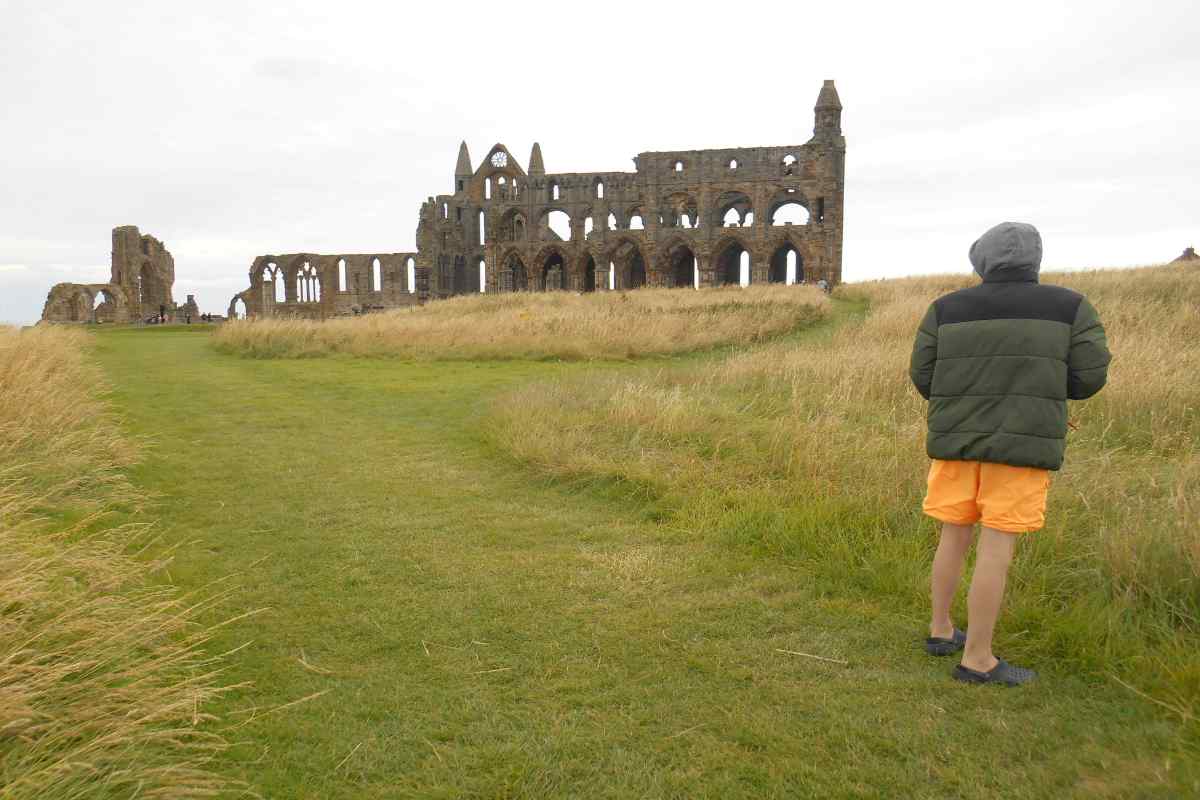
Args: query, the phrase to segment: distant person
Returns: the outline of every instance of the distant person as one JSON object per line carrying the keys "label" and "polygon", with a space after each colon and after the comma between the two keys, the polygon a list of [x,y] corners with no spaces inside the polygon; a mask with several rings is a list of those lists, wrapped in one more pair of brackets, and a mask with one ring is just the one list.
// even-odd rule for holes
{"label": "distant person", "polygon": [[[932,655],[963,653],[952,677],[970,683],[1023,684],[1037,677],[1034,671],[1009,664],[992,653],[992,640],[1013,552],[1020,534],[1042,529],[1050,473],[1062,466],[1067,428],[1067,399],[1086,399],[1105,386],[1110,355],[1103,326],[1094,307],[1080,294],[1065,288],[1037,283],[1043,249],[1040,234],[1031,224],[1005,222],[989,230],[970,247],[970,260],[983,283],[939,297],[929,308],[918,328],[909,374],[919,393],[929,401],[927,451],[932,460],[923,511],[943,524],[931,576],[932,614],[926,649]],[[975,568],[968,595],[968,630],[955,629],[949,614],[976,522],[981,523]]]}
{"label": "distant person", "polygon": [[827,281],[823,278],[818,280],[817,284],[821,291],[828,293],[828,285]]}

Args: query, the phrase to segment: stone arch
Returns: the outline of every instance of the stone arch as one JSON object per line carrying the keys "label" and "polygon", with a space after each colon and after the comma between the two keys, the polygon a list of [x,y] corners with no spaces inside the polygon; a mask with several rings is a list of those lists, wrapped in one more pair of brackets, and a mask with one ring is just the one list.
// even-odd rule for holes
{"label": "stone arch", "polygon": [[296,289],[295,298],[297,303],[319,303],[321,296],[321,283],[318,271],[309,261],[305,260],[295,273],[296,281]]}
{"label": "stone arch", "polygon": [[538,289],[542,291],[560,290],[569,287],[569,256],[566,250],[558,245],[553,244],[540,249],[533,260]]}
{"label": "stone arch", "polygon": [[99,287],[94,290],[91,301],[91,306],[89,314],[90,321],[98,323],[112,323],[118,321],[118,315],[121,304],[112,289],[107,287]]}
{"label": "stone arch", "polygon": [[714,280],[716,285],[720,286],[731,285],[737,286],[742,284],[742,273],[752,270],[753,264],[749,248],[742,238],[737,236],[728,235],[721,238],[713,250]]}
{"label": "stone arch", "polygon": [[711,223],[714,228],[729,227],[733,217],[736,217],[736,227],[743,227],[753,224],[754,218],[754,208],[752,199],[747,192],[738,190],[730,190],[719,195],[717,201],[712,210]]}
{"label": "stone arch", "polygon": [[662,202],[661,211],[662,223],[664,227],[677,228],[695,228],[700,226],[698,205],[694,197],[686,192],[675,192],[665,197]]}
{"label": "stone arch", "polygon": [[[570,241],[574,226],[572,217],[569,210],[565,206],[559,205],[548,205],[540,208],[536,216],[536,222],[538,233],[538,241]],[[563,224],[566,224],[566,231],[561,230]],[[565,217],[555,217],[556,214],[561,214]],[[561,229],[557,231],[554,230],[555,226]],[[562,236],[563,232],[567,233],[567,237]]]}
{"label": "stone arch", "polygon": [[249,304],[246,298],[246,293],[242,292],[234,295],[229,304],[227,315],[227,319],[232,321],[249,317]]}
{"label": "stone arch", "polygon": [[[646,228],[645,219],[645,213],[643,205],[639,203],[629,208],[622,223],[622,229],[629,230],[643,230]],[[637,227],[633,227],[635,219],[637,222]]]}
{"label": "stone arch", "polygon": [[582,279],[580,289],[583,293],[590,293],[596,291],[597,287],[597,263],[594,255],[590,252],[584,252],[581,257],[583,261]]}
{"label": "stone arch", "polygon": [[647,265],[641,244],[633,236],[620,236],[606,251],[607,258],[614,266],[614,289],[633,289],[645,286],[647,282]]}
{"label": "stone arch", "polygon": [[527,233],[527,218],[521,209],[514,208],[505,212],[501,218],[497,231],[497,241],[506,242],[519,242],[525,240]]}
{"label": "stone arch", "polygon": [[519,250],[513,247],[501,258],[501,268],[497,276],[497,282],[501,291],[508,291],[515,292],[528,290],[528,276],[526,266]]}
{"label": "stone arch", "polygon": [[803,251],[799,248],[789,239],[785,239],[773,248],[769,263],[767,279],[769,283],[802,283],[805,277]]}
{"label": "stone arch", "polygon": [[668,287],[683,288],[695,288],[699,265],[696,248],[692,242],[682,237],[673,237],[666,246],[660,249],[659,266],[659,283]]}
{"label": "stone arch", "polygon": [[790,224],[806,225],[809,218],[809,203],[804,194],[797,189],[780,189],[772,198],[767,208],[767,225],[772,226],[784,225],[782,221],[778,220],[777,216],[783,207],[797,207],[803,210],[802,221],[798,222],[794,221]]}

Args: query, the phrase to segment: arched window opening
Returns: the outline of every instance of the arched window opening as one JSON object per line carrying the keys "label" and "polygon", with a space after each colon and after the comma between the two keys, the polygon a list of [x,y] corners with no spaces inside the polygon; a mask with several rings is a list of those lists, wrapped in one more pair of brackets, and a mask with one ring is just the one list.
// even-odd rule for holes
{"label": "arched window opening", "polygon": [[315,303],[320,301],[320,283],[318,273],[307,260],[296,273],[296,301],[300,303]]}
{"label": "arched window opening", "polygon": [[749,274],[750,256],[740,242],[730,241],[717,251],[713,262],[715,269],[714,279],[718,286],[743,286],[749,283]]}
{"label": "arched window opening", "polygon": [[725,214],[723,218],[723,224],[727,227],[738,227],[741,223],[741,216],[736,208],[730,208]]}
{"label": "arched window opening", "polygon": [[482,293],[486,292],[486,262],[484,258],[480,257],[477,262],[478,270],[479,292]]}
{"label": "arched window opening", "polygon": [[558,182],[551,183],[550,192],[550,199],[556,201],[560,199],[560,188]]}
{"label": "arched window opening", "polygon": [[674,164],[673,168],[675,172],[682,172],[684,169],[684,165],[681,160],[677,160]]}
{"label": "arched window opening", "polygon": [[782,170],[784,175],[792,175],[794,172],[797,159],[793,154],[787,154],[782,161]]}
{"label": "arched window opening", "polygon": [[522,188],[521,184],[514,178],[511,186],[512,190],[513,198],[516,199],[520,198],[521,194]]}
{"label": "arched window opening", "polygon": [[409,293],[411,294],[416,292],[415,275],[415,260],[411,257],[409,257],[406,262],[406,280]]}
{"label": "arched window opening", "polygon": [[486,231],[485,218],[485,213],[481,209],[478,213],[478,243],[481,245],[485,244]]}
{"label": "arched window opening", "polygon": [[739,165],[738,161],[735,159],[731,159],[728,166],[730,170],[736,170]]}
{"label": "arched window opening", "polygon": [[442,204],[442,219],[448,219],[448,205],[445,201]]}
{"label": "arched window opening", "polygon": [[492,190],[492,182],[490,177],[485,180],[485,185],[484,200],[491,200]]}
{"label": "arched window opening", "polygon": [[500,287],[502,291],[507,290],[515,292],[520,292],[529,290],[527,271],[524,264],[516,253],[511,253],[504,262],[504,266],[500,274]]}
{"label": "arched window opening", "polygon": [[[286,291],[285,282],[282,272],[274,262],[268,262],[262,273],[264,284],[269,283],[271,284],[270,296],[275,303],[282,303],[286,302]],[[145,288],[143,281],[139,288],[144,292]],[[145,302],[146,298],[142,296],[141,301]]]}
{"label": "arched window opening", "polygon": [[544,239],[552,241],[567,241],[571,239],[571,223],[569,215],[561,210],[555,209],[546,213],[543,218],[547,234]]}
{"label": "arched window opening", "polygon": [[806,225],[809,220],[809,212],[797,201],[789,201],[775,208],[771,221],[772,226],[791,225]]}
{"label": "arched window opening", "polygon": [[615,289],[615,262],[609,261],[607,284],[610,291]]}
{"label": "arched window opening", "polygon": [[791,242],[785,242],[775,250],[768,266],[768,282],[775,283],[783,283],[789,285],[800,283],[804,281],[803,266],[803,261],[795,247]]}
{"label": "arched window opening", "polygon": [[504,176],[499,176],[497,181],[499,186],[505,186],[507,183],[506,177]]}
{"label": "arched window opening", "polygon": [[672,249],[668,255],[668,264],[670,283],[671,287],[686,288],[696,286],[697,259],[693,251],[688,247],[680,245]]}
{"label": "arched window opening", "polygon": [[607,230],[616,230],[618,226],[617,218],[615,214],[610,212],[607,217],[606,223],[607,225]]}
{"label": "arched window opening", "polygon": [[564,288],[565,264],[563,257],[560,253],[555,252],[548,256],[543,267],[540,283],[540,289],[544,291],[556,291]]}
{"label": "arched window opening", "polygon": [[593,257],[589,255],[585,265],[582,290],[586,293],[594,292],[597,287],[596,263]]}
{"label": "arched window opening", "polygon": [[604,199],[604,192],[605,190],[603,181],[597,181],[595,188],[595,194],[596,198],[600,199]]}
{"label": "arched window opening", "polygon": [[374,258],[372,262],[372,281],[371,290],[377,292],[382,291],[382,272],[380,258]]}
{"label": "arched window opening", "polygon": [[825,220],[825,197],[819,197],[817,201],[817,208],[816,221],[822,224]]}
{"label": "arched window opening", "polygon": [[347,292],[347,282],[346,263],[344,259],[339,259],[337,266],[338,268],[338,292]]}
{"label": "arched window opening", "polygon": [[584,235],[586,237],[591,234],[594,228],[594,221],[592,215],[585,218]]}
{"label": "arched window opening", "polygon": [[234,302],[233,307],[233,315],[235,319],[245,319],[247,315],[246,305],[242,297],[237,297]]}
{"label": "arched window opening", "polygon": [[641,213],[635,211],[630,218],[629,225],[629,230],[644,230],[644,221]]}

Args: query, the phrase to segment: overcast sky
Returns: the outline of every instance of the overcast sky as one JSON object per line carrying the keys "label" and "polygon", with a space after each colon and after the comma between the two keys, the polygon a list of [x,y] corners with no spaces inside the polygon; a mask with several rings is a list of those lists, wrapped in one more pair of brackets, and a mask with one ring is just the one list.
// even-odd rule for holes
{"label": "overcast sky", "polygon": [[176,259],[175,300],[195,293],[203,310],[223,313],[256,255],[277,252],[389,252],[413,249],[418,210],[425,197],[451,191],[458,143],[466,138],[476,165],[494,142],[504,142],[524,166],[533,140],[541,141],[548,171],[631,170],[638,151],[804,143],[812,135],[812,109],[823,78],[835,79],[844,105],[843,128],[848,140],[844,278],[850,280],[967,268],[966,249],[982,230],[1003,219],[1029,220],[1042,230],[1049,269],[1167,261],[1200,240],[1200,15],[1195,2],[879,3],[523,3],[233,2],[0,0],[0,321],[34,321],[52,283],[107,281],[111,227],[131,223],[163,240]]}

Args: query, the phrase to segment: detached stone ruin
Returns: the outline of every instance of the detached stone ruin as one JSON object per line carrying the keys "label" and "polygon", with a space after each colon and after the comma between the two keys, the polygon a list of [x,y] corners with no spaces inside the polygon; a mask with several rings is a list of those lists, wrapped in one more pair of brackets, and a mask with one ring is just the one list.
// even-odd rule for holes
{"label": "detached stone ruin", "polygon": [[1194,247],[1187,247],[1180,256],[1174,259],[1172,263],[1176,263],[1200,261],[1200,255],[1197,255]]}
{"label": "detached stone ruin", "polygon": [[161,313],[172,316],[177,312],[172,296],[174,277],[174,260],[162,242],[152,236],[142,235],[136,226],[121,226],[112,230],[111,274],[109,282],[95,284],[61,283],[51,287],[42,314],[42,321],[64,323],[82,323],[93,322],[124,323],[144,320]]}
{"label": "detached stone ruin", "polygon": [[634,158],[635,172],[547,173],[540,146],[535,143],[525,168],[503,144],[495,144],[477,166],[473,166],[465,141],[459,149],[451,193],[429,197],[419,210],[415,252],[360,254],[290,253],[258,256],[249,267],[249,287],[232,298],[228,316],[291,316],[318,319],[414,305],[433,299],[482,292],[571,290],[585,292],[654,287],[704,287],[748,283],[841,283],[845,160],[846,143],[841,130],[842,105],[833,82],[826,80],[816,100],[814,134],[805,144],[641,153]]}

